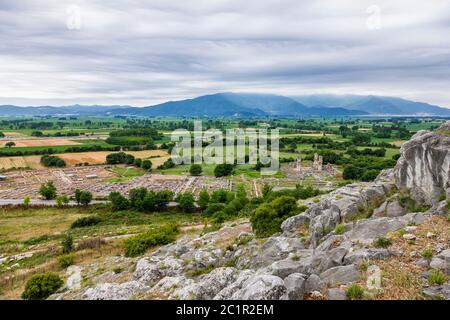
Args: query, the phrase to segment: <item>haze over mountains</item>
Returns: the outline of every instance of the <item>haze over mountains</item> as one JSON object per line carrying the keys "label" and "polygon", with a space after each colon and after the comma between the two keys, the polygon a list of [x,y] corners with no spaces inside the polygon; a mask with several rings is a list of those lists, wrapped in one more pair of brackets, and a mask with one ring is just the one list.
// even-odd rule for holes
{"label": "haze over mountains", "polygon": [[382,115],[417,115],[450,116],[450,109],[445,108],[421,102],[416,102],[394,97],[349,95],[332,95],[328,94],[295,96],[290,97],[268,94],[236,93],[219,93],[185,100],[167,102],[153,106],[144,107],[118,106],[84,106],[78,105],[55,107],[50,106],[30,107],[20,107],[8,105],[0,106],[0,116],[43,116],[48,115],[123,116],[131,116],[154,117],[159,116],[182,117],[253,117],[276,116],[311,117],[322,116],[359,116]]}

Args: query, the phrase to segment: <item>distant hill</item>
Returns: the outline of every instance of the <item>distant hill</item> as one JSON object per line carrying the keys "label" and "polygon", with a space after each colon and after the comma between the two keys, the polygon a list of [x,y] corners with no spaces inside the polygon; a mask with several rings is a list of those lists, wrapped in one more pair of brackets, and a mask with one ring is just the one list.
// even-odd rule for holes
{"label": "distant hill", "polygon": [[336,116],[361,115],[367,114],[367,112],[358,110],[349,110],[342,108],[308,107],[290,98],[282,96],[266,94],[228,93],[218,93],[185,100],[168,102],[154,106],[146,107],[132,110],[128,109],[120,109],[111,111],[115,114],[125,115],[130,114],[140,116],[205,116],[209,117],[222,116],[230,117],[269,116],[327,116],[331,115]]}
{"label": "distant hill", "polygon": [[425,115],[450,116],[450,109],[444,108],[426,103],[411,101],[405,99],[393,97],[378,96],[368,95],[370,96],[350,95],[326,95],[313,95],[293,96],[292,99],[307,106],[311,106],[318,105],[330,107],[339,107],[351,110],[355,110],[364,111],[373,114],[400,115]]}
{"label": "distant hill", "polygon": [[425,103],[406,100],[401,98],[377,96],[341,95],[309,95],[288,97],[284,96],[268,94],[238,93],[217,93],[179,101],[171,101],[156,105],[138,108],[129,106],[100,106],[96,105],[90,106],[76,105],[56,107],[51,106],[29,107],[20,107],[8,105],[0,106],[0,116],[56,116],[60,115],[91,116],[95,115],[100,116],[112,115],[150,117],[247,117],[280,116],[306,117],[311,116],[325,117],[340,116],[381,115],[421,115],[450,116],[450,109],[443,108]]}

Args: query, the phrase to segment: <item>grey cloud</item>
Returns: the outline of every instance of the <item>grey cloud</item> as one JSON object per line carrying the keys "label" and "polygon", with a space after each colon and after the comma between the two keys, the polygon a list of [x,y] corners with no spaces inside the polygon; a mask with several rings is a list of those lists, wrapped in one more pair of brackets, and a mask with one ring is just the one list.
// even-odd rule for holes
{"label": "grey cloud", "polygon": [[[381,8],[381,30],[369,30],[366,25],[368,15],[366,10],[374,1],[326,0],[309,1],[283,0],[253,0],[249,1],[225,0],[165,1],[161,0],[139,1],[114,0],[110,1],[3,0],[0,6],[0,103],[31,104],[92,103],[146,105],[220,91],[247,91],[292,94],[331,92],[336,93],[368,93],[399,96],[450,106],[449,80],[450,62],[450,4],[444,0],[436,0],[432,2],[379,0],[374,2]],[[80,6],[82,17],[82,30],[66,29],[67,6],[74,4]]]}

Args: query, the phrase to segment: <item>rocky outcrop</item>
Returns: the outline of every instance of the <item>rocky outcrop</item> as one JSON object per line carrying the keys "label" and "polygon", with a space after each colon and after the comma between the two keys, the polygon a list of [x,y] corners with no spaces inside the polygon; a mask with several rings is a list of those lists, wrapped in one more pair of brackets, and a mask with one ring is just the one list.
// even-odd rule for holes
{"label": "rocky outcrop", "polygon": [[[401,189],[408,189],[412,198],[417,201],[426,203],[430,205],[435,205],[443,194],[450,195],[450,135],[437,133],[426,131],[419,131],[407,142],[401,147],[401,155],[395,168],[395,179],[397,186]],[[437,132],[449,132],[445,129],[450,127],[450,122],[446,122]]]}
{"label": "rocky outcrop", "polygon": [[[400,159],[395,169],[382,172],[374,182],[350,184],[321,197],[318,203],[311,202],[309,209],[284,221],[281,226],[282,232],[266,239],[253,239],[248,221],[233,222],[216,231],[194,238],[186,236],[171,244],[161,247],[150,255],[139,259],[134,270],[130,270],[131,278],[121,284],[108,280],[82,292],[81,299],[129,299],[137,297],[152,299],[247,299],[264,300],[277,299],[300,300],[306,296],[339,300],[346,300],[345,287],[362,279],[362,265],[368,261],[379,260],[404,255],[401,251],[373,246],[374,242],[381,237],[388,237],[402,229],[404,241],[412,241],[419,235],[414,233],[417,227],[433,215],[448,212],[442,197],[442,191],[449,192],[450,137],[436,133],[420,132],[402,147]],[[432,258],[419,260],[417,264],[427,269],[438,269],[448,274],[450,257],[448,245],[438,249]],[[403,188],[416,202],[424,201],[433,206],[427,212],[414,212],[405,203],[404,197]],[[448,282],[438,286],[425,287],[423,295],[449,297]],[[244,237],[252,239],[248,241],[237,241]],[[307,236],[302,235],[305,229],[310,231]],[[335,229],[338,224],[342,225],[339,232]],[[73,282],[78,285],[79,274]],[[107,275],[101,279],[115,279]]]}

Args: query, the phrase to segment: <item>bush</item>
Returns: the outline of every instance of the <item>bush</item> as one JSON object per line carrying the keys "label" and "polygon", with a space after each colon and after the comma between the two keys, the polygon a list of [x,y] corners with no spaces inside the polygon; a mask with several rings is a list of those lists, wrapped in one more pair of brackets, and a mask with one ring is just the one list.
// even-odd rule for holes
{"label": "bush", "polygon": [[360,286],[357,284],[351,284],[346,290],[346,294],[349,299],[353,300],[362,299],[364,295],[364,289]]}
{"label": "bush", "polygon": [[152,165],[153,165],[151,161],[149,160],[145,160],[143,161],[142,162],[142,166],[141,164],[142,169],[147,170],[145,171],[150,171],[152,169]]}
{"label": "bush", "polygon": [[32,277],[26,284],[24,292],[22,294],[22,299],[29,300],[42,300],[47,298],[54,293],[63,285],[63,281],[57,274],[53,273],[47,273],[45,274],[37,274]]}
{"label": "bush", "polygon": [[60,208],[65,206],[69,204],[69,198],[65,195],[61,195],[63,196],[58,196],[56,199],[56,200],[57,207],[61,207]]}
{"label": "bush", "polygon": [[252,227],[257,237],[263,238],[268,237],[276,233],[281,231],[280,227],[282,220],[278,216],[276,211],[271,207],[267,204],[263,204],[258,207],[255,211],[251,218]]}
{"label": "bush", "polygon": [[93,197],[91,192],[77,189],[75,192],[75,199],[78,205],[81,205],[86,206],[90,204],[92,200]]}
{"label": "bush", "polygon": [[335,230],[334,230],[337,235],[341,235],[345,233],[346,232],[346,228],[344,224],[338,224],[335,228]]}
{"label": "bush", "polygon": [[106,163],[109,164],[130,164],[130,165],[135,163],[135,157],[129,154],[127,154],[123,152],[120,152],[116,153],[112,153],[106,156]]}
{"label": "bush", "polygon": [[210,197],[208,191],[204,189],[199,193],[199,195],[198,204],[201,209],[204,210],[208,207],[210,201]]}
{"label": "bush", "polygon": [[57,156],[53,156],[46,155],[42,156],[40,161],[42,165],[43,165],[46,167],[60,167],[58,168],[64,167],[66,166],[66,162],[64,160]]}
{"label": "bush", "polygon": [[101,221],[101,219],[99,217],[95,216],[90,216],[86,217],[83,217],[79,218],[72,223],[70,228],[72,229],[79,228],[87,227],[96,225],[100,223]]}
{"label": "bush", "polygon": [[23,200],[23,204],[25,207],[29,207],[29,206],[31,202],[31,200],[30,196],[25,196]]}
{"label": "bush", "polygon": [[192,193],[188,192],[181,194],[178,198],[178,200],[180,208],[182,211],[187,213],[194,212],[196,207],[195,206],[195,201]]}
{"label": "bush", "polygon": [[177,226],[165,226],[133,237],[132,237],[125,240],[124,244],[125,252],[125,256],[129,257],[133,257],[141,255],[145,253],[145,251],[152,247],[159,245],[164,245],[172,242],[176,240],[176,237],[179,231]]}
{"label": "bush", "polygon": [[384,237],[380,237],[376,239],[373,244],[376,248],[386,248],[392,245],[392,241],[389,239]]}
{"label": "bush", "polygon": [[202,174],[202,170],[203,170],[201,165],[197,164],[192,164],[189,171],[192,176],[200,176]]}
{"label": "bush", "polygon": [[39,193],[39,194],[45,198],[47,200],[51,200],[55,199],[57,195],[56,191],[56,187],[54,185],[53,181],[50,181],[40,186]]}
{"label": "bush", "polygon": [[111,202],[111,206],[113,211],[120,211],[128,209],[130,205],[129,201],[123,196],[118,192],[111,192],[109,196],[109,201]]}
{"label": "bush", "polygon": [[441,285],[445,283],[447,281],[447,277],[442,271],[437,269],[434,269],[430,271],[428,275],[428,283],[431,285]]}
{"label": "bush", "polygon": [[72,265],[73,265],[75,259],[75,255],[72,253],[68,254],[62,255],[58,257],[58,262],[61,268],[65,269],[66,268]]}
{"label": "bush", "polygon": [[61,241],[62,249],[63,253],[69,253],[73,251],[73,237],[69,234],[65,234]]}
{"label": "bush", "polygon": [[234,169],[234,166],[230,164],[220,164],[216,166],[214,170],[214,173],[216,177],[222,177],[231,175]]}

